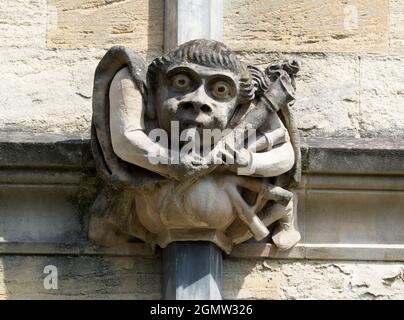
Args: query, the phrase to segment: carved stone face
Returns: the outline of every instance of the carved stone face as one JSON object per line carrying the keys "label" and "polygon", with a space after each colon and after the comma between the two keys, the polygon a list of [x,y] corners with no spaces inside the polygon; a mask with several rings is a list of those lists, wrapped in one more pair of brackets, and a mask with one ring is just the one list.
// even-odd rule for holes
{"label": "carved stone face", "polygon": [[[102,245],[115,245],[128,241],[128,235],[163,248],[173,241],[212,241],[229,254],[233,244],[242,242],[252,237],[261,240],[269,234],[268,226],[276,223],[271,231],[272,242],[281,250],[286,250],[300,240],[300,234],[294,227],[295,194],[283,188],[300,182],[300,153],[298,129],[294,126],[289,108],[295,97],[295,76],[298,70],[297,62],[282,62],[270,64],[264,72],[252,66],[243,64],[224,44],[216,41],[199,39],[184,43],[176,49],[156,59],[147,67],[142,57],[119,45],[109,50],[96,69],[93,100],[92,147],[95,162],[105,184],[97,197],[96,214],[92,215],[90,226],[90,238]],[[227,150],[232,136],[219,137],[218,148],[198,148],[198,144],[190,145],[190,133],[198,132],[204,138],[206,128],[214,139],[202,139],[203,147],[216,141],[218,132],[229,128],[231,120],[231,128],[243,133],[250,129],[258,129],[261,134],[252,146],[249,141],[234,150]],[[232,156],[236,163],[232,166],[211,161],[224,152]],[[176,135],[179,130],[192,129],[187,132],[184,148],[177,150]],[[182,161],[151,162],[156,151],[163,156],[161,160],[180,160]],[[167,140],[162,129],[172,137],[171,145],[164,145]],[[234,114],[239,103],[243,107]],[[255,153],[255,145],[261,146]],[[178,159],[176,151],[181,151]]]}
{"label": "carved stone face", "polygon": [[160,84],[159,89],[155,98],[156,103],[155,108],[158,121],[161,128],[171,134],[171,121],[178,121],[180,132],[186,129],[196,129],[201,136],[203,129],[216,129],[224,130],[232,116],[237,105],[237,99],[239,90],[238,86],[239,80],[238,76],[230,71],[193,64],[171,66],[167,72],[159,77]]}

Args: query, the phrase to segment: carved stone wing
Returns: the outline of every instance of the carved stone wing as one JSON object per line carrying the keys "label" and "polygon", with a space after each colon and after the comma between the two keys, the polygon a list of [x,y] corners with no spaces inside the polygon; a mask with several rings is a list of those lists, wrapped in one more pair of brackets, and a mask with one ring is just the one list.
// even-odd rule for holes
{"label": "carved stone wing", "polygon": [[129,49],[122,46],[113,46],[105,55],[100,62],[95,73],[93,97],[93,114],[91,136],[92,134],[92,149],[97,168],[103,179],[107,180],[111,183],[120,184],[129,184],[135,186],[140,186],[147,182],[151,182],[162,178],[158,175],[122,160],[115,155],[112,147],[110,131],[110,113],[109,90],[113,79],[116,73],[127,66],[133,79],[134,84],[143,96],[145,106],[147,102],[147,91],[145,81],[147,67],[145,61],[141,56]]}
{"label": "carved stone wing", "polygon": [[144,240],[146,232],[136,220],[136,215],[134,215],[133,187],[139,187],[157,180],[161,181],[162,177],[144,169],[122,160],[116,156],[113,150],[110,131],[110,99],[109,94],[112,81],[117,73],[122,69],[127,67],[133,79],[134,84],[141,93],[145,104],[147,96],[145,83],[146,65],[143,58],[129,49],[121,46],[115,46],[110,49],[101,60],[95,72],[93,99],[93,115],[91,133],[91,146],[97,170],[105,182],[91,208],[92,214],[89,229],[89,238],[96,243],[110,245],[125,240],[125,237],[117,236],[117,230],[124,234]]}

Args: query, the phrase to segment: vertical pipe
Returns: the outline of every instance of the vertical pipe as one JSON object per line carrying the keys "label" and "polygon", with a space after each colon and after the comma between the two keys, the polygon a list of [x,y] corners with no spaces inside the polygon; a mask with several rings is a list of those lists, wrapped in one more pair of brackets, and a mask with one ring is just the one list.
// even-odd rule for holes
{"label": "vertical pipe", "polygon": [[[162,294],[164,299],[181,300],[185,299],[218,300],[222,299],[221,291],[222,281],[222,252],[217,246],[209,242],[173,242],[163,250],[162,262],[163,266],[163,275]],[[166,53],[181,44],[190,40],[202,38],[222,41],[222,23],[223,7],[222,0],[165,0],[165,14],[164,49]]]}

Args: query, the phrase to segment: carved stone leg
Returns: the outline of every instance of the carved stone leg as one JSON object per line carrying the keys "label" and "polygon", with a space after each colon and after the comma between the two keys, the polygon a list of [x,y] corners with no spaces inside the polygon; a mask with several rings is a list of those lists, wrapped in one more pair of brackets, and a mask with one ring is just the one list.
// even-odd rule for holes
{"label": "carved stone leg", "polygon": [[[297,196],[294,194],[293,198],[286,207],[280,204],[276,203],[263,210],[259,215],[260,218],[264,225],[268,226],[274,223],[277,223],[271,236],[275,244],[281,251],[289,249],[298,242],[301,238],[300,232],[296,230],[295,225],[294,209],[295,209],[297,202]],[[240,225],[236,225],[228,229],[227,234],[232,239],[234,244],[238,244],[247,240],[252,237],[251,231],[245,231]]]}
{"label": "carved stone leg", "polygon": [[167,246],[163,251],[163,272],[162,295],[163,299],[168,300],[221,300],[222,272],[222,252],[215,244],[208,242],[175,242]]}
{"label": "carved stone leg", "polygon": [[229,176],[227,179],[230,181],[224,185],[232,202],[237,212],[239,217],[248,227],[256,240],[259,241],[265,238],[269,233],[269,231],[256,214],[256,206],[250,206],[242,197],[237,187],[240,186],[247,189],[255,192],[259,192],[262,187],[262,180],[260,179],[249,178],[247,177]]}
{"label": "carved stone leg", "polygon": [[287,250],[294,246],[299,240],[300,242],[301,237],[300,233],[296,230],[294,218],[295,206],[297,199],[296,194],[293,199],[289,203],[287,207],[285,208],[283,213],[277,221],[272,235],[272,239],[277,247],[281,251]]}

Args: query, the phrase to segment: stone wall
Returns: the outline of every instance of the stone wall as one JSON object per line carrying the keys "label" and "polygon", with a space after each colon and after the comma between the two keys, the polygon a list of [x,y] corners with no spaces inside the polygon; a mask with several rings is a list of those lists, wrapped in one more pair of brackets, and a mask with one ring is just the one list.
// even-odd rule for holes
{"label": "stone wall", "polygon": [[[341,262],[319,261],[278,261],[259,259],[244,260],[229,258],[224,260],[223,295],[225,299],[404,299],[404,264],[389,262]],[[161,263],[159,258],[121,257],[94,257],[20,256],[0,256],[0,299],[159,299],[161,295]],[[58,266],[58,290],[46,290],[43,285],[46,275],[43,271],[46,265]]]}
{"label": "stone wall", "polygon": [[161,54],[163,41],[163,27],[164,5],[162,1],[128,0],[130,1],[108,0],[2,0],[0,4],[0,72],[5,80],[0,83],[0,131],[50,132],[55,133],[71,133],[88,137],[92,112],[91,107],[92,85],[95,67],[107,49],[115,44],[127,45],[138,51],[149,61]]}
{"label": "stone wall", "polygon": [[[295,57],[302,61],[302,70],[298,80],[298,99],[294,109],[302,135],[309,137],[383,137],[397,140],[397,149],[403,148],[399,141],[404,137],[404,6],[402,0],[248,0],[224,0],[224,42],[239,53],[245,61],[264,67],[274,59]],[[163,52],[163,0],[1,0],[0,5],[0,71],[4,78],[0,85],[0,133],[25,133],[24,139],[33,133],[53,133],[72,139],[89,136],[93,74],[98,61],[109,47],[115,44],[124,44],[138,51],[149,61]],[[159,257],[114,257],[101,255],[61,254],[19,252],[3,241],[2,235],[13,242],[30,240],[30,234],[22,230],[23,235],[0,228],[0,299],[27,298],[121,298],[155,299],[160,297],[161,266]],[[230,257],[225,259],[224,280],[224,298],[297,299],[387,298],[404,299],[404,263],[382,261],[280,260]],[[55,217],[49,203],[39,204],[32,211],[21,209],[21,216],[13,215],[13,208],[24,208],[28,202],[20,203],[7,192],[25,192],[31,204],[36,202],[37,196],[31,191],[34,184],[48,184],[55,195],[57,183],[67,188],[82,183],[82,176],[67,171],[88,166],[68,156],[72,143],[67,141],[59,160],[68,164],[43,163],[46,154],[57,153],[57,147],[38,154],[38,159],[28,154],[19,165],[25,172],[11,166],[15,158],[0,155],[2,166],[6,167],[0,180],[3,199],[10,199],[10,204],[2,214],[3,227],[29,225],[31,219],[55,219],[55,240],[49,232],[44,239],[43,222],[32,236],[54,242],[67,226],[83,235],[81,215],[67,223],[74,211],[70,202]],[[340,177],[323,169],[327,188],[341,195],[340,189],[358,189],[375,198],[378,194],[394,196],[390,217],[395,216],[393,220],[384,220],[383,226],[402,220],[400,213],[402,176],[379,172],[381,179],[368,171],[361,173],[368,180],[352,179],[352,172]],[[50,264],[57,266],[59,271],[59,290],[45,290],[43,286],[43,267]],[[375,207],[367,199],[365,209],[358,210],[347,204],[346,222],[354,225],[362,225],[360,218],[366,217],[366,208]],[[317,219],[312,228],[330,229],[336,237],[340,230]],[[58,204],[77,200],[65,191],[61,197],[51,197]],[[310,177],[313,189],[319,189],[322,176],[316,171]],[[378,208],[374,209],[369,225],[379,226]],[[338,213],[338,198],[332,208]],[[49,194],[46,188],[41,188],[41,194]],[[4,224],[7,215],[15,217]],[[337,225],[339,216],[335,214],[333,220]],[[69,233],[68,239],[76,237],[76,233]],[[380,246],[377,260],[384,251]],[[0,150],[11,150],[6,144]],[[367,229],[361,229],[362,235],[366,235]],[[19,148],[20,139],[13,145]],[[26,144],[20,147],[26,153]],[[395,186],[391,177],[397,177]]]}
{"label": "stone wall", "polygon": [[[244,60],[264,67],[273,60],[288,57],[298,57],[302,63],[302,71],[298,81],[298,100],[294,108],[302,134],[307,136],[404,137],[404,83],[401,76],[404,71],[404,8],[401,0],[329,0],[325,1],[307,0],[292,1],[264,0],[224,0],[224,42],[243,56]],[[107,48],[115,44],[127,45],[138,51],[149,61],[162,53],[164,1],[130,0],[3,0],[0,4],[0,55],[2,63],[0,69],[4,80],[0,85],[0,130],[11,130],[33,132],[73,133],[88,137],[91,114],[92,77],[97,63]]]}
{"label": "stone wall", "polygon": [[225,0],[224,41],[243,55],[246,61],[264,66],[274,59],[286,57],[296,57],[302,62],[302,70],[298,82],[298,93],[297,102],[294,108],[299,127],[304,136],[395,137],[404,137],[404,84],[402,75],[404,70],[404,10],[402,0],[339,0],[335,1],[297,0],[286,1],[268,0]]}

